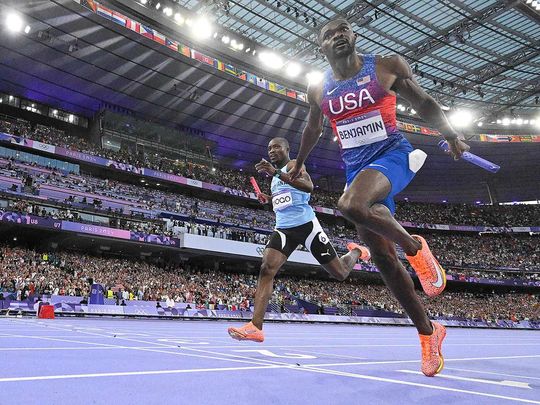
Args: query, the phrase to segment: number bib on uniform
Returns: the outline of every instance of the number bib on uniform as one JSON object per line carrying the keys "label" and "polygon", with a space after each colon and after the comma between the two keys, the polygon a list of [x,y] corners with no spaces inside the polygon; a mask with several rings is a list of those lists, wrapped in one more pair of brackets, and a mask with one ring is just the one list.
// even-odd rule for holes
{"label": "number bib on uniform", "polygon": [[335,123],[336,130],[342,149],[348,149],[366,145],[389,138],[381,115],[379,110],[376,110],[369,113],[342,120]]}
{"label": "number bib on uniform", "polygon": [[284,192],[282,193],[276,194],[276,195],[272,197],[273,210],[275,211],[279,211],[291,206],[292,204],[292,196],[291,192]]}

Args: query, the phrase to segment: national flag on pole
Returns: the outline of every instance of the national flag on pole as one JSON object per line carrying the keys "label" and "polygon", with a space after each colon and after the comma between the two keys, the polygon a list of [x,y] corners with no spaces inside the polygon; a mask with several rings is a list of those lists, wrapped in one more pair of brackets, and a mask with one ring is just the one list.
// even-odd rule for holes
{"label": "national flag on pole", "polygon": [[225,64],[225,69],[223,70],[228,73],[236,76],[237,75],[237,71],[235,67],[234,66],[229,64]]}
{"label": "national flag on pole", "polygon": [[180,44],[178,44],[178,52],[182,54],[187,57],[191,57],[191,49],[188,47],[184,45]]}
{"label": "national flag on pole", "polygon": [[307,100],[306,94],[304,93],[299,93],[301,92],[297,93],[297,99],[301,101],[306,102]]}
{"label": "national flag on pole", "polygon": [[257,84],[258,77],[255,75],[251,73],[247,73],[247,77],[246,80],[251,83],[256,84]]}
{"label": "national flag on pole", "polygon": [[94,12],[96,12],[97,8],[96,3],[92,0],[81,0],[80,3],[83,6],[89,9]]}
{"label": "national flag on pole", "polygon": [[113,11],[112,14],[112,20],[118,24],[124,26],[126,25],[127,17],[115,11]]}
{"label": "national flag on pole", "polygon": [[262,88],[266,89],[268,88],[268,84],[267,80],[263,79],[264,78],[257,77],[257,86],[261,87]]}
{"label": "national flag on pole", "polygon": [[209,65],[214,66],[214,63],[215,59],[201,53],[192,49],[191,50],[191,57],[196,60]]}
{"label": "national flag on pole", "polygon": [[289,97],[296,99],[297,97],[297,92],[291,89],[287,89],[286,94]]}
{"label": "national flag on pole", "polygon": [[97,14],[108,19],[112,19],[113,11],[105,7],[100,4],[98,4],[97,7]]}
{"label": "national flag on pole", "polygon": [[238,71],[236,75],[237,75],[237,77],[243,80],[247,80],[247,73],[244,71]]}
{"label": "national flag on pole", "polygon": [[168,38],[166,38],[165,41],[166,41],[165,44],[166,46],[176,52],[178,51],[178,43],[175,41],[171,40]]}
{"label": "national flag on pole", "polygon": [[286,89],[283,85],[277,84],[276,85],[276,89],[275,91],[279,94],[286,95]]}
{"label": "national flag on pole", "polygon": [[166,43],[166,39],[165,35],[162,34],[156,31],[154,31],[154,41],[159,43],[163,45],[167,44]]}
{"label": "national flag on pole", "polygon": [[141,24],[140,33],[142,35],[148,38],[153,39],[154,37],[154,32],[152,29]]}
{"label": "national flag on pole", "polygon": [[126,28],[127,28],[138,33],[141,33],[141,24],[138,22],[134,20],[132,20],[128,18],[126,21]]}
{"label": "national flag on pole", "polygon": [[219,70],[222,71],[226,70],[225,69],[225,65],[222,61],[215,59],[214,62],[214,67]]}

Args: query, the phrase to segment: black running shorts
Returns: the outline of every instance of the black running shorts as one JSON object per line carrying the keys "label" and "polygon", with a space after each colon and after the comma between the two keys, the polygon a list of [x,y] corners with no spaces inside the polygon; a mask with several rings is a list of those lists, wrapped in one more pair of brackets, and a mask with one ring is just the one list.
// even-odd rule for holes
{"label": "black running shorts", "polygon": [[289,228],[275,229],[270,238],[266,247],[276,249],[288,257],[295,251],[298,245],[302,245],[309,250],[316,260],[323,265],[328,263],[335,258],[337,254],[328,237],[322,228],[316,217],[313,220],[305,224],[295,227]]}

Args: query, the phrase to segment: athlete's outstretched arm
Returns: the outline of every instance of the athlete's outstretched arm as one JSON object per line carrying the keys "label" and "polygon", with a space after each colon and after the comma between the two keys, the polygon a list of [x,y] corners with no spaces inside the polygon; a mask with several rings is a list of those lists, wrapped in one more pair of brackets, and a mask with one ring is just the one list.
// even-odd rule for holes
{"label": "athlete's outstretched arm", "polygon": [[448,141],[450,147],[451,153],[456,160],[466,151],[470,149],[468,145],[458,139],[458,134],[452,127],[444,113],[433,97],[426,93],[417,82],[414,77],[411,69],[407,62],[400,56],[394,56],[392,59],[392,66],[397,77],[392,87],[393,90],[410,102],[414,109],[417,110],[419,116],[439,130],[444,138]]}
{"label": "athlete's outstretched arm", "polygon": [[296,163],[289,173],[292,179],[294,179],[298,177],[307,158],[318,141],[323,128],[323,116],[319,102],[322,90],[321,85],[319,84],[308,88],[308,100],[310,107],[306,126],[303,131],[300,148],[296,159]]}
{"label": "athlete's outstretched arm", "polygon": [[259,173],[265,173],[269,175],[269,176],[273,176],[279,171],[280,175],[279,179],[284,182],[301,191],[309,193],[313,191],[314,186],[312,181],[309,175],[305,170],[305,166],[302,165],[300,174],[296,178],[292,178],[290,174],[290,170],[295,166],[295,160],[292,160],[287,163],[287,169],[289,173],[282,172],[275,168],[272,164],[264,159],[262,159],[255,167]]}

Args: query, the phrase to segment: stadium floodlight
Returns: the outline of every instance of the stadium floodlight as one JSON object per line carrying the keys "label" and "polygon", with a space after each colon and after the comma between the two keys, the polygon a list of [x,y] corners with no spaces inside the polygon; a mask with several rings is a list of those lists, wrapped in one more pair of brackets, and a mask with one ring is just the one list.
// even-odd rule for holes
{"label": "stadium floodlight", "polygon": [[323,73],[322,73],[318,71],[310,71],[306,76],[307,80],[309,85],[311,85],[319,83],[323,80]]}
{"label": "stadium floodlight", "polygon": [[231,47],[235,50],[242,50],[244,48],[244,44],[242,43],[237,42],[235,39],[232,39],[231,42]]}
{"label": "stadium floodlight", "polygon": [[296,77],[300,74],[302,70],[301,66],[298,63],[292,62],[286,65],[286,72],[287,76],[292,77],[292,78]]}
{"label": "stadium floodlight", "polygon": [[528,4],[532,3],[533,0],[526,0],[527,5]]}
{"label": "stadium floodlight", "polygon": [[182,25],[185,21],[184,17],[179,13],[175,13],[174,18],[175,22],[180,25]]}
{"label": "stadium floodlight", "polygon": [[251,50],[251,48],[249,47],[244,51],[247,53],[249,53]]}
{"label": "stadium floodlight", "polygon": [[283,59],[278,55],[272,52],[264,51],[260,53],[259,54],[259,58],[266,68],[273,70],[280,69],[284,64]]}
{"label": "stadium floodlight", "polygon": [[523,123],[525,125],[529,124],[529,120],[524,120]]}
{"label": "stadium floodlight", "polygon": [[58,112],[55,108],[52,112],[52,115],[56,116],[58,113]]}
{"label": "stadium floodlight", "polygon": [[523,119],[519,118],[517,119],[516,120],[516,124],[518,125],[522,125],[523,123]]}
{"label": "stadium floodlight", "polygon": [[450,115],[450,120],[453,125],[457,127],[465,127],[471,124],[472,120],[473,120],[473,116],[470,111],[466,110],[458,110],[454,112],[454,113]]}
{"label": "stadium floodlight", "polygon": [[538,4],[539,3],[535,0],[531,2],[531,7],[536,8]]}
{"label": "stadium floodlight", "polygon": [[223,43],[228,44],[230,43],[230,38],[227,36],[223,36],[221,40],[222,40]]}
{"label": "stadium floodlight", "polygon": [[211,37],[214,31],[213,30],[212,25],[209,20],[204,17],[200,17],[195,21],[191,22],[190,20],[186,21],[187,24],[191,26],[193,34],[199,39],[203,40]]}
{"label": "stadium floodlight", "polygon": [[70,114],[68,118],[68,121],[71,123],[73,123],[74,119],[74,115],[72,114]]}
{"label": "stadium floodlight", "polygon": [[5,22],[6,26],[8,30],[14,32],[18,32],[22,31],[23,27],[24,24],[22,19],[19,15],[14,13],[11,13],[7,15]]}
{"label": "stadium floodlight", "polygon": [[28,25],[27,24],[24,30],[25,33],[28,34],[30,33],[31,29],[32,28]]}
{"label": "stadium floodlight", "polygon": [[416,110],[411,108],[411,112],[410,110],[411,115],[414,115],[418,112]]}
{"label": "stadium floodlight", "polygon": [[508,118],[503,118],[502,120],[502,124],[506,126],[510,124],[510,119]]}
{"label": "stadium floodlight", "polygon": [[142,5],[146,5],[148,1],[149,0],[140,0],[140,1]]}
{"label": "stadium floodlight", "polygon": [[481,121],[480,120],[477,124],[478,127],[482,127],[483,126],[483,122]]}
{"label": "stadium floodlight", "polygon": [[158,2],[155,6],[156,9],[159,10],[161,6],[160,2]]}
{"label": "stadium floodlight", "polygon": [[171,8],[170,7],[166,7],[163,9],[163,13],[170,17],[171,15],[172,17],[173,12]]}

